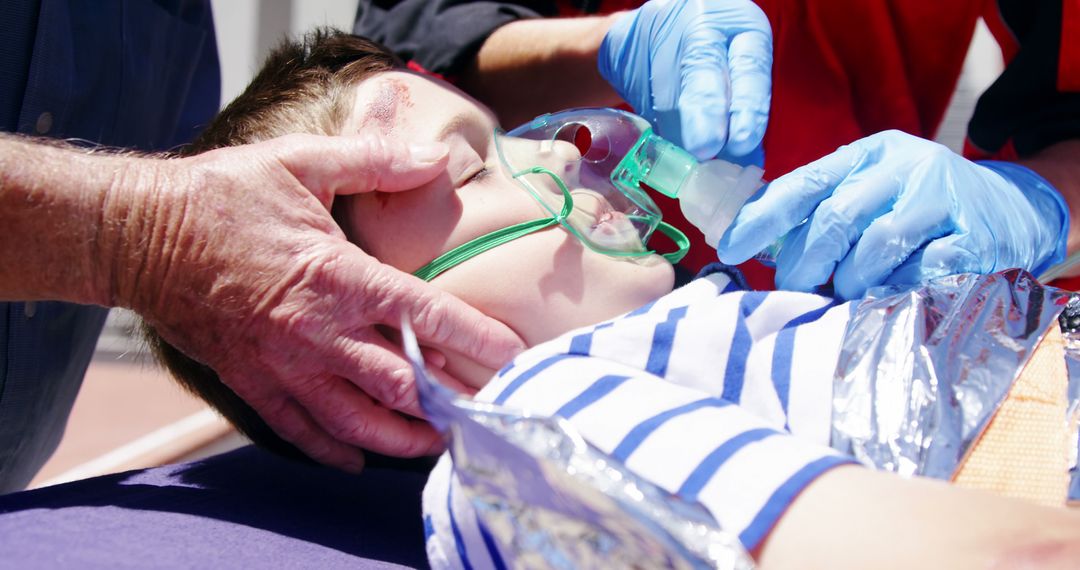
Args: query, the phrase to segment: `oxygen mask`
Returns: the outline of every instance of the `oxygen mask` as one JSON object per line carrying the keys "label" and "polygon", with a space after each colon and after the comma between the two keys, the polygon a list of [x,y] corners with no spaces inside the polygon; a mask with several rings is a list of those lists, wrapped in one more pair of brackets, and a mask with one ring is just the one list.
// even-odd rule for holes
{"label": "oxygen mask", "polygon": [[670,263],[677,263],[686,253],[690,242],[681,231],[663,222],[659,208],[646,192],[644,187],[666,184],[677,175],[662,175],[656,164],[671,165],[672,161],[655,161],[657,149],[673,149],[680,154],[678,166],[689,168],[697,163],[693,157],[653,134],[648,122],[636,115],[612,109],[588,108],[543,115],[509,132],[495,131],[494,137],[501,173],[534,198],[548,216],[521,223],[481,236],[451,250],[413,273],[426,280],[482,252],[533,232],[559,225],[592,251],[615,257],[640,257],[656,254],[648,245],[656,230],[666,234],[676,245],[678,251],[662,254]]}

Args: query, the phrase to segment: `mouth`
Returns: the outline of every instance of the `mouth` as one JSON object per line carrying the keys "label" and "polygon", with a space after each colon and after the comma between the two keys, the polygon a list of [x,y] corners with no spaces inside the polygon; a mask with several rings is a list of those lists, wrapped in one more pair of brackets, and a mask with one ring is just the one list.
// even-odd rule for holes
{"label": "mouth", "polygon": [[572,217],[577,216],[575,225],[596,246],[615,251],[645,251],[638,230],[627,215],[614,209],[609,202],[596,192],[574,192],[575,205]]}

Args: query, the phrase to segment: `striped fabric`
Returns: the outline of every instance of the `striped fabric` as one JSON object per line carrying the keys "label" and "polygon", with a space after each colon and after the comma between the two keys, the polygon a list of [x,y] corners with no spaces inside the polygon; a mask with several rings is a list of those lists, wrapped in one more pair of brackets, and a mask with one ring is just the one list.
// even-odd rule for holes
{"label": "striped fabric", "polygon": [[[585,439],[664,489],[705,506],[725,529],[737,534],[749,550],[759,544],[797,494],[816,477],[834,466],[852,462],[829,448],[832,378],[850,308],[820,296],[788,292],[747,292],[739,290],[722,271],[702,278],[620,318],[570,333],[528,351],[504,368],[476,398],[539,414],[558,415],[568,419]],[[445,455],[433,472],[423,495],[429,560],[435,568],[504,568],[504,558],[479,522],[453,472],[450,457]]]}

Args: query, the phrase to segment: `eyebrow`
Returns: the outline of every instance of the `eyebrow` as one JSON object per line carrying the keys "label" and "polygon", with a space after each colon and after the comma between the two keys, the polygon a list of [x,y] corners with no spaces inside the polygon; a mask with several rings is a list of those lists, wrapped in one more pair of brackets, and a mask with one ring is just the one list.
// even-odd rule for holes
{"label": "eyebrow", "polygon": [[[470,134],[478,134],[482,131],[478,125],[486,121],[487,117],[475,110],[463,110],[450,118],[442,127],[436,135],[435,140],[442,141],[454,134],[470,130],[476,131],[473,133],[466,132],[466,137]],[[486,137],[488,134],[485,129],[482,136]]]}

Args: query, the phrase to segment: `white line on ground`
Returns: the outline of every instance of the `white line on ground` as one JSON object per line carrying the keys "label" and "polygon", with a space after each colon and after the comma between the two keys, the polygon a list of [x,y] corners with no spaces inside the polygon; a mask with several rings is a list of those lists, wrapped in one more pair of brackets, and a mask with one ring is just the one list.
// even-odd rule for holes
{"label": "white line on ground", "polygon": [[215,412],[208,408],[158,429],[144,436],[85,463],[79,465],[41,483],[39,487],[49,486],[132,468],[133,464],[137,458],[152,453],[177,440],[224,422]]}

